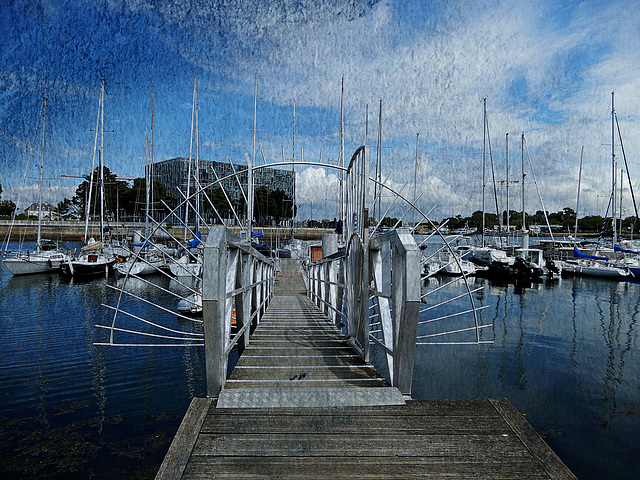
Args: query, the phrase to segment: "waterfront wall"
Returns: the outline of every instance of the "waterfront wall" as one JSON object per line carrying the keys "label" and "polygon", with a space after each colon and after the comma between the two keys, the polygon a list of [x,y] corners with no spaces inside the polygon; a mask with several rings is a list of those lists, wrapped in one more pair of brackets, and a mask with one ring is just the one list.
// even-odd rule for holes
{"label": "waterfront wall", "polygon": [[[84,222],[56,221],[44,221],[41,227],[42,237],[53,240],[70,241],[80,241],[84,235]],[[10,238],[17,240],[21,239],[33,242],[37,237],[37,221],[15,221]],[[262,242],[272,244],[290,239],[290,227],[255,227],[254,231],[263,232]],[[296,228],[295,237],[304,240],[321,240],[324,233],[332,233],[333,229],[307,228]],[[145,225],[137,222],[127,222],[113,226],[113,233],[120,235],[132,235],[135,230],[143,230]],[[9,220],[0,220],[0,238],[5,241],[11,225]],[[173,226],[166,229],[178,239],[183,239],[183,231],[182,227]],[[91,235],[99,237],[99,224],[91,222],[90,227]],[[229,228],[238,236],[240,231],[238,226]]]}

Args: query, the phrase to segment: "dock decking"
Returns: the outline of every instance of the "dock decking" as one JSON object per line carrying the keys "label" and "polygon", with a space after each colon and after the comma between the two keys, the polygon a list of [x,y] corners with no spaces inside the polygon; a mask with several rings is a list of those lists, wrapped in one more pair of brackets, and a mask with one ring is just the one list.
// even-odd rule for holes
{"label": "dock decking", "polygon": [[390,386],[372,366],[362,361],[350,347],[338,329],[300,292],[304,287],[294,270],[295,264],[287,262],[272,301],[218,399],[198,398],[193,400],[155,479],[264,478],[291,479],[415,478],[570,479],[576,478],[506,399],[463,401],[420,401],[404,399],[396,388]]}

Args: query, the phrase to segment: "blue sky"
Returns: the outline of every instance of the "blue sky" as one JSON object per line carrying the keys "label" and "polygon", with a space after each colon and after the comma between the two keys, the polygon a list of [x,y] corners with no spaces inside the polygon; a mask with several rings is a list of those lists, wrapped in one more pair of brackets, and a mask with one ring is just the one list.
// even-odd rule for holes
{"label": "blue sky", "polygon": [[[22,206],[35,198],[37,169],[33,158],[23,185],[28,145],[35,129],[42,96],[48,97],[46,172],[51,202],[73,194],[78,180],[60,178],[59,174],[80,175],[90,171],[100,80],[105,77],[105,164],[122,177],[143,176],[145,136],[151,133],[151,84],[154,88],[155,161],[189,154],[193,76],[198,75],[201,158],[239,162],[252,150],[254,75],[258,74],[257,148],[271,162],[292,154],[293,102],[296,106],[296,158],[336,162],[339,150],[340,83],[345,78],[346,157],[365,141],[366,108],[369,112],[369,144],[376,145],[379,100],[383,101],[383,174],[398,189],[412,190],[417,133],[420,133],[418,187],[423,194],[419,204],[425,211],[437,204],[436,219],[456,213],[469,214],[481,206],[482,99],[486,96],[496,177],[505,179],[505,134],[509,132],[512,175],[520,174],[520,137],[523,131],[546,207],[552,211],[575,205],[580,149],[585,146],[581,212],[603,214],[611,184],[611,92],[616,91],[616,107],[633,181],[640,175],[640,134],[637,119],[640,103],[640,14],[636,2],[570,1],[426,1],[154,0],[31,0],[0,3],[0,183],[4,187],[3,199],[21,199]],[[331,170],[312,168],[297,173],[303,216],[308,216],[313,201],[314,217],[335,217],[335,178]],[[527,211],[541,209],[533,185],[527,189]],[[520,204],[519,193],[510,198],[511,207]]]}

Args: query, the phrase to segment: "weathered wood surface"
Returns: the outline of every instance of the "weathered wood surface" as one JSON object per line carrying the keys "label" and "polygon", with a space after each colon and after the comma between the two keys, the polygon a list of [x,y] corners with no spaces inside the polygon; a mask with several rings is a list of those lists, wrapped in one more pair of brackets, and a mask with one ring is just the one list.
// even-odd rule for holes
{"label": "weathered wood surface", "polygon": [[391,387],[372,365],[363,361],[355,353],[342,334],[318,308],[306,296],[280,295],[273,298],[260,323],[252,334],[250,342],[240,358],[220,395],[219,405],[227,408],[266,407],[276,406],[285,407],[392,404],[405,403],[399,390]]}
{"label": "weathered wood surface", "polygon": [[468,401],[408,401],[406,405],[369,407],[299,408],[271,409],[221,409],[211,405],[200,430],[191,434],[196,438],[189,460],[180,476],[157,476],[158,480],[177,478],[188,480],[216,478],[343,479],[363,478],[398,479],[414,478],[429,479],[473,478],[478,479],[571,479],[575,478],[506,399]]}

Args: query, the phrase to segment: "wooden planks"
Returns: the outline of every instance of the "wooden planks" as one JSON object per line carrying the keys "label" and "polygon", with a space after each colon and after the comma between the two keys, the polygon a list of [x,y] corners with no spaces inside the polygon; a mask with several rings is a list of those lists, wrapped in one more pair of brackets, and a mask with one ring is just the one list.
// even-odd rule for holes
{"label": "wooden planks", "polygon": [[332,406],[390,404],[401,404],[405,402],[398,390],[390,386],[374,367],[357,356],[342,334],[329,320],[306,296],[274,296],[260,323],[252,334],[249,344],[240,358],[220,395],[218,405],[224,408],[318,406]]}
{"label": "wooden planks", "polygon": [[411,478],[434,479],[468,478],[481,479],[571,479],[575,478],[506,399],[468,401],[410,401],[405,405],[367,407],[232,409],[210,408],[199,431],[183,475],[175,477],[187,480],[214,478],[350,479],[358,478],[402,479]]}

